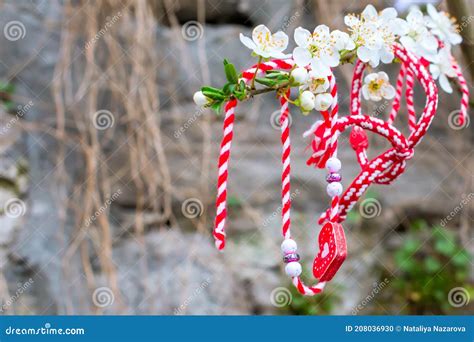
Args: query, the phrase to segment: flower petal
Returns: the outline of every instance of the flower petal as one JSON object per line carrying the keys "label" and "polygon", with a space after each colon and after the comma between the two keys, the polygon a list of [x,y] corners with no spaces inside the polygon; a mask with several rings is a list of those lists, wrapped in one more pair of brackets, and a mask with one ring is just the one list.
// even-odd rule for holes
{"label": "flower petal", "polygon": [[281,52],[282,51],[286,49],[288,45],[288,37],[284,32],[280,31],[278,31],[272,35],[272,47],[276,50]]}
{"label": "flower petal", "polygon": [[271,57],[270,51],[267,50],[262,48],[261,46],[256,46],[256,48],[254,50],[255,54],[256,54],[264,58],[268,58]]}
{"label": "flower petal", "polygon": [[404,35],[408,34],[409,30],[409,27],[408,22],[400,18],[395,18],[390,21],[390,28],[394,34],[401,36]]}
{"label": "flower petal", "polygon": [[407,36],[404,36],[400,38],[400,40],[401,44],[408,50],[412,52],[415,51],[416,45],[415,41],[411,37]]}
{"label": "flower petal", "polygon": [[256,48],[256,44],[248,37],[244,36],[241,32],[239,37],[241,42],[248,48],[252,50],[254,50]]}
{"label": "flower petal", "polygon": [[271,32],[270,31],[265,25],[261,24],[254,28],[252,32],[252,38],[256,45],[262,45],[270,43],[271,36]]}
{"label": "flower petal", "polygon": [[286,59],[291,58],[291,54],[284,54],[284,53],[280,51],[273,50],[269,52],[269,57],[275,58],[278,59]]}
{"label": "flower petal", "polygon": [[452,32],[448,33],[448,39],[451,44],[456,45],[461,43],[462,41],[462,36],[456,33],[450,33]]}
{"label": "flower petal", "polygon": [[364,62],[368,62],[369,61],[371,57],[372,51],[368,49],[368,48],[364,46],[360,46],[357,50],[357,55],[360,60]]}
{"label": "flower petal", "polygon": [[378,78],[383,80],[387,82],[389,81],[389,78],[386,72],[381,71],[377,73]]}
{"label": "flower petal", "polygon": [[303,67],[307,66],[311,61],[312,56],[310,52],[305,48],[301,47],[296,47],[293,51],[293,58],[296,64],[297,65]]}
{"label": "flower petal", "polygon": [[441,87],[444,91],[448,93],[452,93],[452,88],[448,79],[445,74],[441,74],[439,77],[439,83]]}
{"label": "flower petal", "polygon": [[366,19],[369,20],[376,20],[378,16],[378,15],[377,11],[373,5],[370,4],[366,6],[361,15]]}
{"label": "flower petal", "polygon": [[395,89],[392,85],[388,84],[384,85],[383,85],[381,89],[382,90],[382,94],[384,98],[389,100],[394,98],[395,96]]}
{"label": "flower petal", "polygon": [[328,26],[326,25],[318,25],[313,32],[320,35],[319,39],[324,41],[325,40],[329,39],[330,35],[330,30]]}
{"label": "flower petal", "polygon": [[406,20],[410,23],[422,23],[423,21],[423,14],[420,10],[420,9],[416,7],[412,7],[406,18]]}
{"label": "flower petal", "polygon": [[307,30],[301,27],[299,27],[295,29],[294,34],[294,39],[297,45],[304,48],[308,46],[309,44],[310,39],[311,35],[310,31]]}
{"label": "flower petal", "polygon": [[364,98],[364,99],[368,100],[370,99],[370,95],[368,87],[368,85],[363,85],[362,90],[362,94]]}
{"label": "flower petal", "polygon": [[329,67],[320,61],[320,60],[313,58],[311,61],[312,76],[313,75],[315,75],[317,79],[318,78],[323,78],[331,75],[331,71]]}
{"label": "flower petal", "polygon": [[388,48],[382,48],[380,51],[380,58],[383,63],[387,64],[392,62],[394,58],[394,53]]}
{"label": "flower petal", "polygon": [[439,15],[438,12],[432,4],[428,4],[427,7],[427,11],[429,15],[432,19],[436,21],[437,20]]}
{"label": "flower petal", "polygon": [[349,14],[344,17],[344,21],[345,25],[350,26],[348,27],[353,27],[357,25],[360,21],[355,15]]}
{"label": "flower petal", "polygon": [[364,79],[364,83],[370,83],[371,81],[375,81],[378,77],[379,76],[375,73],[371,73],[367,75],[366,75]]}
{"label": "flower petal", "polygon": [[436,64],[430,64],[429,69],[434,79],[438,79],[441,73],[440,67]]}
{"label": "flower petal", "polygon": [[339,65],[340,61],[340,57],[339,53],[336,48],[331,49],[328,53],[323,54],[321,59],[323,63],[331,67],[335,67]]}
{"label": "flower petal", "polygon": [[397,17],[398,13],[396,9],[392,7],[390,7],[385,9],[380,12],[380,18],[386,21],[393,19],[394,19]]}

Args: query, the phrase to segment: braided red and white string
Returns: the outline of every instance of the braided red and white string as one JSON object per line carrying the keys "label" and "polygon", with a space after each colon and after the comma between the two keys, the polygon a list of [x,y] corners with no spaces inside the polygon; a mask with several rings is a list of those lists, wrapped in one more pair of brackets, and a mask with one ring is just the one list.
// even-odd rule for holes
{"label": "braided red and white string", "polygon": [[460,67],[456,60],[452,57],[452,66],[456,73],[457,77],[461,90],[461,97],[460,114],[458,124],[462,127],[468,119],[469,97],[469,88],[463,75]]}
{"label": "braided red and white string", "polygon": [[[234,121],[235,116],[234,112],[237,105],[237,99],[232,99],[225,104],[225,114],[223,128],[223,136],[219,153],[217,191],[216,208],[216,216],[213,233],[215,241],[216,247],[220,250],[224,249],[226,240],[225,227],[227,215],[227,189],[228,169],[230,157],[231,147],[233,137]],[[256,73],[258,74],[275,68],[287,70],[293,66],[293,62],[289,60],[275,60],[258,64],[247,70],[242,73],[242,77],[245,82],[250,82]]]}
{"label": "braided red and white string", "polygon": [[[349,127],[353,127],[350,139],[351,144],[356,153],[361,171],[342,195],[332,195],[331,204],[327,211],[320,216],[319,223],[330,222],[335,224],[344,221],[348,212],[372,183],[381,184],[389,184],[399,177],[405,169],[407,160],[413,157],[414,148],[421,140],[430,125],[436,111],[438,98],[437,89],[430,74],[417,57],[411,54],[399,45],[394,44],[394,53],[402,63],[397,82],[395,99],[387,121],[361,114],[361,98],[362,76],[366,65],[358,61],[355,66],[351,92],[350,116],[338,118],[337,87],[334,75],[330,75],[330,92],[333,97],[333,102],[328,111],[320,112],[325,120],[319,120],[304,134],[313,136],[311,144],[313,152],[307,162],[320,168],[328,167],[332,181],[339,182],[340,176],[337,172],[341,166],[337,158],[337,143],[339,135]],[[312,295],[322,292],[326,283],[327,277],[314,286],[306,286],[300,278],[301,269],[295,243],[291,238],[291,207],[290,184],[291,165],[290,158],[291,150],[288,100],[289,92],[280,95],[281,112],[280,117],[282,152],[282,233],[284,240],[282,247],[287,265],[287,271],[299,292],[305,295]],[[225,245],[225,234],[228,167],[230,156],[230,149],[233,136],[234,111],[237,104],[236,99],[231,99],[225,106],[224,132],[220,150],[218,186],[216,203],[217,211],[214,232],[217,248],[223,249]],[[256,65],[242,73],[243,81],[248,82],[258,75],[274,69],[289,70],[293,65],[292,60],[274,60]],[[385,137],[393,147],[371,160],[367,159],[368,140],[364,130],[368,130]],[[406,86],[405,94],[408,110],[408,119],[411,134],[407,139],[392,125],[399,111],[404,82]],[[424,110],[417,123],[413,100],[413,91],[416,76],[427,96]],[[461,104],[461,111],[463,119],[467,114],[468,98],[469,92],[459,67],[453,59],[453,68],[456,70],[463,94]],[[328,194],[337,193],[328,189]]]}
{"label": "braided red and white string", "polygon": [[401,103],[401,98],[404,84],[405,80],[406,68],[405,64],[402,64],[397,78],[396,85],[396,91],[394,99],[392,104],[392,108],[390,112],[389,117],[387,122],[390,124],[393,124],[399,111]]}

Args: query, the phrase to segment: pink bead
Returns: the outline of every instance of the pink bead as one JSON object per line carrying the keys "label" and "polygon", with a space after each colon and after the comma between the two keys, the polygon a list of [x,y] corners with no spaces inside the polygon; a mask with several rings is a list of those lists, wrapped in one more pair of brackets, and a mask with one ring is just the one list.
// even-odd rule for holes
{"label": "pink bead", "polygon": [[342,176],[338,173],[331,173],[327,176],[326,180],[328,183],[339,182],[342,180]]}

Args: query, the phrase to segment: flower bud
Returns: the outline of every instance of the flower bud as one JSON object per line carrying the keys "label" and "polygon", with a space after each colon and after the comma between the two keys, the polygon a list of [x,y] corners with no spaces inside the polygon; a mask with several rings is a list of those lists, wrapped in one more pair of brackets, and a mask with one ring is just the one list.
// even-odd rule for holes
{"label": "flower bud", "polygon": [[297,84],[303,84],[307,81],[308,77],[308,73],[306,69],[302,67],[297,67],[299,68],[295,68],[291,73],[291,76]]}
{"label": "flower bud", "polygon": [[209,103],[209,99],[204,95],[202,91],[197,91],[199,92],[195,92],[193,96],[193,99],[196,104],[201,107],[204,106]]}
{"label": "flower bud", "polygon": [[315,108],[315,97],[313,93],[309,91],[305,91],[303,92],[302,92],[299,98],[300,104],[301,109],[305,112],[308,112]]}
{"label": "flower bud", "polygon": [[322,93],[324,94],[319,94],[316,96],[314,106],[316,110],[320,111],[324,111],[328,110],[331,105],[333,101],[333,98],[331,94],[327,93]]}

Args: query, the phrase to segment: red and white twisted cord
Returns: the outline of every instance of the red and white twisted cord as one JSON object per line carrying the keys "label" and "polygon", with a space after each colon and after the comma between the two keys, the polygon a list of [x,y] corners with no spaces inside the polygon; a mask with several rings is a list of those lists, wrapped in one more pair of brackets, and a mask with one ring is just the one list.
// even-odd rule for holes
{"label": "red and white twisted cord", "polygon": [[223,136],[220,148],[220,152],[219,156],[218,165],[217,196],[216,203],[216,216],[213,235],[214,235],[216,247],[221,251],[225,246],[225,226],[227,214],[227,189],[228,171],[233,133],[234,120],[235,116],[234,111],[237,104],[237,100],[233,99],[228,101],[225,107],[225,115],[223,127]]}
{"label": "red and white twisted cord", "polygon": [[415,128],[416,124],[416,112],[414,104],[414,73],[412,69],[408,68],[406,75],[406,100],[408,116],[408,125],[411,133],[412,132],[413,132]]}
{"label": "red and white twisted cord", "polygon": [[[289,113],[287,96],[289,96],[289,92],[284,96],[280,97],[281,110],[280,121],[281,134],[282,154],[282,209],[282,234],[285,240],[291,239],[290,214],[291,207],[290,188],[291,164],[290,158],[291,150],[290,136],[289,119]],[[292,277],[292,282],[300,293],[307,296],[311,296],[319,293],[324,289],[326,282],[321,282],[314,286],[306,286],[299,276]]]}
{"label": "red and white twisted cord", "polygon": [[463,75],[460,67],[456,60],[455,60],[453,56],[452,61],[452,67],[456,73],[461,90],[461,100],[460,111],[461,115],[459,116],[459,120],[458,125],[463,126],[467,119],[468,114],[469,102],[469,88]]}
{"label": "red and white twisted cord", "polygon": [[[285,239],[290,239],[290,211],[291,207],[290,186],[290,173],[291,169],[290,156],[291,149],[289,129],[289,116],[288,101],[283,95],[280,99],[281,108],[280,121],[281,134],[282,154],[282,171],[281,182],[282,190],[281,194],[282,204],[282,234]],[[285,95],[289,97],[289,92]]]}
{"label": "red and white twisted cord", "polygon": [[401,100],[404,83],[405,82],[406,68],[405,64],[402,64],[397,78],[396,84],[396,88],[395,99],[394,97],[392,108],[387,122],[390,124],[393,124],[399,111],[401,103]]}
{"label": "red and white twisted cord", "polygon": [[[233,132],[235,115],[234,113],[237,103],[237,99],[232,99],[226,103],[225,110],[225,115],[223,127],[223,136],[219,153],[217,191],[216,208],[216,215],[213,234],[215,241],[216,247],[220,250],[224,249],[226,236],[225,229],[227,214],[227,191],[228,167],[230,159],[230,152],[233,136]],[[245,82],[249,82],[253,79],[254,75],[277,68],[287,70],[293,66],[293,61],[289,60],[274,60],[258,64],[243,72],[242,76]]]}

